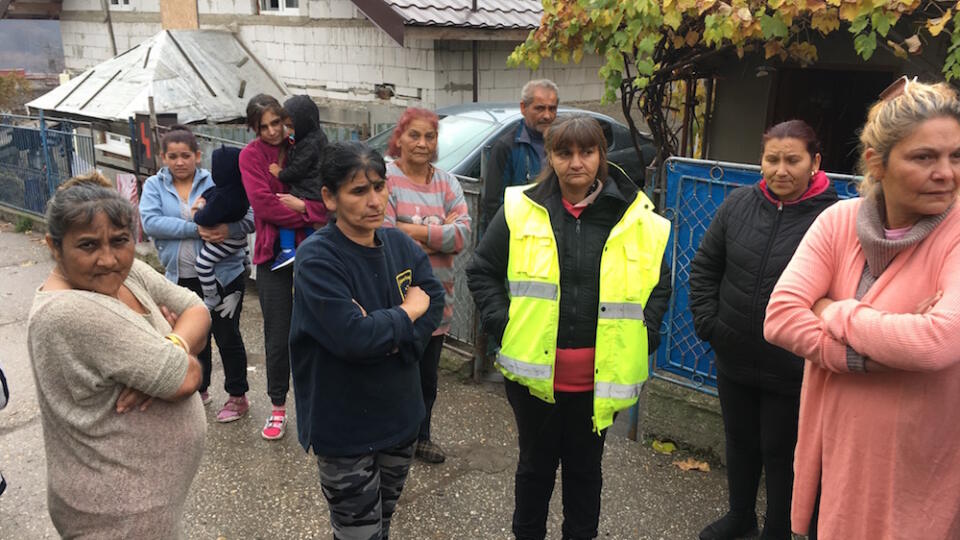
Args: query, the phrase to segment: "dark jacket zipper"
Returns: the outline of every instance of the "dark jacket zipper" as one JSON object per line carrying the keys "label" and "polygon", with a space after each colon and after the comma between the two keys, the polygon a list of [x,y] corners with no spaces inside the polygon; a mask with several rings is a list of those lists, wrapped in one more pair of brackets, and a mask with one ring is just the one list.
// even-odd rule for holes
{"label": "dark jacket zipper", "polygon": [[751,328],[757,328],[757,311],[762,282],[764,276],[765,268],[768,262],[772,247],[777,235],[778,230],[782,220],[783,210],[784,206],[782,201],[778,201],[776,219],[763,254],[757,276],[755,286],[753,299],[751,305]]}

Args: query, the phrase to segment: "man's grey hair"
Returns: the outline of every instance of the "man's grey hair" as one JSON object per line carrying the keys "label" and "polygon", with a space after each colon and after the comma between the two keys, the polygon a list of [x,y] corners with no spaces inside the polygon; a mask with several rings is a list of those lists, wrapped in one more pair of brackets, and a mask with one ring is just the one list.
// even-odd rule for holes
{"label": "man's grey hair", "polygon": [[533,102],[533,94],[537,88],[551,91],[557,96],[559,102],[559,90],[557,85],[552,81],[548,79],[539,79],[537,80],[531,80],[524,85],[521,92],[521,97],[522,103],[526,106]]}

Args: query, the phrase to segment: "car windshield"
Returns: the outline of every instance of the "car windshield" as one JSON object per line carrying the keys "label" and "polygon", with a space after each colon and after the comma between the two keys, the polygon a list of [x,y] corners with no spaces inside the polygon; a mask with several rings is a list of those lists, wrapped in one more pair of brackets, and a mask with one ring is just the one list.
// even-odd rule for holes
{"label": "car windshield", "polygon": [[[443,170],[450,171],[483,142],[496,127],[497,123],[487,120],[462,116],[444,116],[439,123],[439,154],[436,166]],[[389,128],[368,140],[368,144],[382,153],[386,153],[386,147],[393,129]]]}

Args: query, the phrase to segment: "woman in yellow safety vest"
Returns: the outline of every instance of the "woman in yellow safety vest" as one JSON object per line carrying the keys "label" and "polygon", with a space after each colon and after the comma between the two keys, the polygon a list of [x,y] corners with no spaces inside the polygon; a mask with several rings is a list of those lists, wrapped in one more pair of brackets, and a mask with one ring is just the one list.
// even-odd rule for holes
{"label": "woman in yellow safety vest", "polygon": [[546,165],[535,185],[507,188],[502,206],[490,223],[467,270],[468,284],[480,313],[485,331],[502,346],[496,361],[506,380],[506,392],[517,420],[520,454],[516,477],[513,531],[517,539],[543,539],[546,535],[546,519],[558,465],[563,462],[563,539],[591,539],[597,537],[602,479],[601,460],[606,430],[612,423],[616,412],[633,405],[648,374],[647,358],[659,342],[658,329],[670,297],[669,269],[664,258],[670,223],[655,213],[651,202],[616,165],[608,166],[606,155],[607,143],[598,121],[586,115],[575,115],[555,121],[545,137]]}

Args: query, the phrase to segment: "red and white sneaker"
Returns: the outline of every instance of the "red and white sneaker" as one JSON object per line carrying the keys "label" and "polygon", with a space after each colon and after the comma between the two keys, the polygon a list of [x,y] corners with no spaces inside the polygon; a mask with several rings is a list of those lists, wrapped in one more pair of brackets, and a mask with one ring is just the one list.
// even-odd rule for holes
{"label": "red and white sneaker", "polygon": [[274,407],[270,416],[267,420],[263,428],[261,433],[264,439],[271,440],[276,440],[281,438],[285,435],[286,415],[285,408],[279,407]]}

